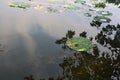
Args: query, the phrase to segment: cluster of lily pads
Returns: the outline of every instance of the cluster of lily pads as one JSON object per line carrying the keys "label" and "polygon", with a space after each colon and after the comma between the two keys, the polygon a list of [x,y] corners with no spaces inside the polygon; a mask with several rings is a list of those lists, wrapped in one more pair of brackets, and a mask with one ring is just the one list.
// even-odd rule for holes
{"label": "cluster of lily pads", "polygon": [[[46,11],[44,12],[51,13],[60,13],[64,11],[65,10],[78,10],[83,9],[78,5],[74,5],[76,4],[80,4],[84,6],[85,5],[89,6],[90,8],[90,4],[89,4],[84,0],[74,0],[72,4],[68,2],[68,3],[59,4],[58,2],[57,7],[54,7],[54,5],[57,5],[53,3],[58,1],[56,0],[48,0],[48,7],[46,7]],[[24,9],[29,8],[33,6],[35,7],[33,8],[39,10],[41,9],[46,6],[43,5],[45,4],[41,4],[37,3],[37,4],[32,4],[32,2],[34,3],[34,1],[31,1],[30,3],[28,2],[29,3],[23,2],[18,2],[12,1],[11,3],[10,1],[8,5],[11,7],[23,8]],[[94,17],[94,20],[100,22],[110,22],[111,20],[105,16],[110,16],[113,14],[108,11],[101,11],[91,10],[89,11],[94,11],[98,14],[102,16],[98,16],[98,15]],[[99,2],[98,5],[95,1],[94,4],[93,3],[92,1],[91,5],[92,3],[94,7],[95,4],[96,7],[96,5],[100,7],[101,4],[102,6],[103,2]],[[83,14],[85,15],[83,16],[90,17],[93,15],[91,13],[87,12]],[[60,7],[62,8],[57,8]]]}
{"label": "cluster of lily pads", "polygon": [[[55,7],[51,5],[55,5],[51,2],[57,1],[55,0],[47,0],[50,2],[45,4],[48,4],[48,6],[45,5],[44,7],[44,4],[40,3],[33,4],[35,3],[33,2],[34,3],[30,2],[26,3],[28,2],[19,2],[13,1],[8,3],[9,6],[12,7],[23,8],[24,9],[29,8],[33,6],[34,6],[34,9],[39,10],[45,7],[46,7],[47,12],[54,13],[62,11],[61,12],[64,10],[59,10]],[[79,10],[80,8],[81,7],[71,4],[63,4],[59,5],[58,3],[58,6],[65,9],[66,10]]]}
{"label": "cluster of lily pads", "polygon": [[94,20],[100,22],[108,23],[112,20],[109,18],[105,16],[113,16],[111,15],[113,14],[108,11],[98,11],[96,12],[102,16],[96,16],[95,15]]}
{"label": "cluster of lily pads", "polygon": [[[55,2],[57,0],[48,0],[49,2],[48,6],[46,8],[47,11],[46,12],[50,13],[63,12],[65,10],[78,10],[82,9],[79,5],[80,4],[82,4],[84,7],[83,3],[84,4],[88,5],[86,1],[84,0],[76,0],[72,1],[75,2],[73,4],[69,3],[58,4],[57,7],[53,6],[51,6],[55,4],[51,2]],[[111,21],[111,19],[105,16],[110,16],[113,14],[108,11],[98,11],[90,9],[89,10],[89,11],[93,11],[97,13],[98,14],[100,15],[95,16],[94,19],[95,21],[102,22],[107,22],[107,23]],[[18,2],[12,1],[11,3],[10,1],[8,5],[11,7],[24,8],[22,9],[31,8],[29,7],[33,6],[32,2],[28,3],[24,2]],[[38,10],[39,10],[43,8],[44,7],[45,7],[42,3],[38,4],[36,3],[35,5],[34,3],[34,8]],[[97,3],[96,2],[93,4],[92,2],[91,4],[96,5],[94,6],[99,7],[105,3],[101,2]],[[90,17],[93,15],[91,13],[87,12],[83,14],[85,15],[83,16]],[[74,5],[77,4],[78,4],[78,5]],[[62,8],[57,8],[60,7]]]}
{"label": "cluster of lily pads", "polygon": [[[105,16],[113,16],[111,15],[113,14],[108,11],[94,11],[99,15],[95,16],[94,17],[94,21],[105,23],[108,23],[112,20],[109,18]],[[85,13],[83,14],[87,17],[91,17],[93,15],[89,13]]]}
{"label": "cluster of lily pads", "polygon": [[[39,10],[39,9],[42,9],[44,7],[45,7],[44,4],[42,4],[41,2],[40,3],[39,2],[35,3],[34,1],[29,0],[30,2],[16,2],[16,1],[9,2],[8,4],[10,7],[18,7],[18,8],[23,8],[23,9],[30,8],[31,6],[34,6],[34,8]],[[61,3],[59,4],[59,1],[58,4],[57,3],[58,7],[61,7],[65,9],[68,9],[68,10],[78,10],[81,9],[80,6],[76,5],[76,4],[85,4],[85,5],[89,5],[89,4],[87,4],[86,0],[71,0],[71,1],[64,0],[62,5]],[[48,12],[58,12],[59,10],[57,10],[57,8],[55,7],[54,6],[52,7],[51,5],[54,5],[54,2],[57,2],[57,0],[48,0],[48,2],[46,2],[48,4],[48,6],[51,6],[50,10],[49,8],[47,9],[48,10]],[[73,2],[73,3],[70,3],[70,2]],[[64,2],[64,1],[66,1]],[[54,8],[53,8],[54,7]]]}

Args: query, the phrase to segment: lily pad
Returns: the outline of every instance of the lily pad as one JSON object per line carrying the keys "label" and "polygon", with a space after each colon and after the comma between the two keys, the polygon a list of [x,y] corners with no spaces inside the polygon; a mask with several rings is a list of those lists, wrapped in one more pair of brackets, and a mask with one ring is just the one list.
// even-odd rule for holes
{"label": "lily pad", "polygon": [[11,2],[8,4],[10,7],[14,7],[25,8],[29,8],[31,6],[27,3],[23,2]]}
{"label": "lily pad", "polygon": [[57,0],[47,0],[50,2],[55,2]]}
{"label": "lily pad", "polygon": [[7,4],[11,7],[18,7],[18,6],[16,2],[10,2]]}
{"label": "lily pad", "polygon": [[95,16],[94,19],[96,21],[105,23],[109,23],[111,20],[112,19],[102,16]]}
{"label": "lily pad", "polygon": [[72,49],[78,51],[86,51],[93,47],[92,41],[90,41],[90,40],[83,37],[77,37],[69,39],[68,39],[66,43],[67,46]]}
{"label": "lily pad", "polygon": [[47,10],[49,13],[53,13],[58,12],[58,10],[54,8],[48,7]]}
{"label": "lily pad", "polygon": [[113,14],[108,11],[97,11],[98,14],[105,16],[111,16]]}
{"label": "lily pad", "polygon": [[75,3],[79,3],[83,4],[87,2],[83,0],[75,0]]}
{"label": "lily pad", "polygon": [[76,10],[80,9],[80,7],[73,5],[64,5],[64,7],[65,9]]}
{"label": "lily pad", "polygon": [[84,16],[89,17],[93,16],[89,13],[85,13]]}

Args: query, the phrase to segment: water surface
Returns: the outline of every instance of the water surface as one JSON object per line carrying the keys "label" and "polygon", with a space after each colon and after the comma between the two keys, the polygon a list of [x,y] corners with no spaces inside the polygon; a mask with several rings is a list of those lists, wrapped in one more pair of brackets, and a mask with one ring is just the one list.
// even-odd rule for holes
{"label": "water surface", "polygon": [[[72,30],[76,32],[76,36],[78,36],[80,32],[86,31],[88,37],[92,37],[96,35],[99,31],[99,29],[90,26],[90,23],[93,19],[93,17],[88,18],[83,15],[83,13],[90,11],[87,9],[90,7],[84,6],[82,10],[73,11],[67,10],[61,13],[45,13],[45,8],[41,10],[35,10],[33,7],[26,9],[17,8],[9,7],[8,4],[11,0],[1,0],[0,3],[0,38],[1,50],[4,50],[0,52],[0,79],[3,80],[9,80],[7,79],[14,80],[21,80],[25,77],[24,76],[32,74],[33,75],[38,79],[41,78],[53,77],[57,77],[57,76],[62,74],[60,66],[59,68],[59,63],[62,62],[63,57],[67,51],[63,50],[60,45],[55,44],[55,41],[66,35],[67,30]],[[112,19],[111,24],[115,25],[120,23],[120,19],[119,15],[120,9],[118,9],[115,5],[115,8],[112,4],[103,10],[107,10],[112,12],[113,14],[114,15],[109,17]],[[48,2],[43,0],[41,2],[36,0],[34,3],[35,4],[40,2],[46,6],[50,4]],[[21,0],[29,3],[33,3],[26,0]],[[96,13],[92,12],[90,12],[94,15],[96,15]],[[58,5],[63,4],[60,1]],[[103,23],[102,25],[107,25]],[[19,1],[21,1],[20,0],[16,0]]]}

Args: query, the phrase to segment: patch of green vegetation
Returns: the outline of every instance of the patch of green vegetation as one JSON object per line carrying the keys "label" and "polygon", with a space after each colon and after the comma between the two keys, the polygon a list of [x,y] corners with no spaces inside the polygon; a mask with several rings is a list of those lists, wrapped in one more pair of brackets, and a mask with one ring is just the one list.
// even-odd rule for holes
{"label": "patch of green vegetation", "polygon": [[83,4],[87,2],[83,0],[75,0],[75,3],[79,3]]}
{"label": "patch of green vegetation", "polygon": [[106,6],[107,5],[103,2],[98,2],[100,3],[94,3],[93,5],[97,8],[105,8]]}
{"label": "patch of green vegetation", "polygon": [[58,10],[54,8],[49,7],[48,9],[47,7],[47,11],[50,13],[54,13],[59,11]]}
{"label": "patch of green vegetation", "polygon": [[85,13],[84,16],[89,17],[93,16],[89,13]]}
{"label": "patch of green vegetation", "polygon": [[111,20],[112,19],[102,16],[95,16],[94,19],[96,21],[105,23],[109,23]]}
{"label": "patch of green vegetation", "polygon": [[31,6],[27,3],[23,2],[9,2],[9,4],[7,4],[11,7],[25,8],[23,9],[28,8]]}
{"label": "patch of green vegetation", "polygon": [[86,51],[92,47],[93,47],[92,41],[90,41],[90,40],[83,37],[76,37],[74,38],[69,39],[66,41],[66,45],[70,48],[77,51]]}
{"label": "patch of green vegetation", "polygon": [[73,5],[64,5],[64,7],[65,9],[76,10],[80,9],[80,7]]}
{"label": "patch of green vegetation", "polygon": [[98,14],[105,16],[111,16],[113,14],[108,11],[97,11]]}

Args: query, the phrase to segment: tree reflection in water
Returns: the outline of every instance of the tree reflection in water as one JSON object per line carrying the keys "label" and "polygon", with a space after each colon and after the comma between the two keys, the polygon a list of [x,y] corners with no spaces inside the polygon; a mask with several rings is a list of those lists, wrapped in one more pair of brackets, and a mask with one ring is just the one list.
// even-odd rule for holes
{"label": "tree reflection in water", "polygon": [[115,5],[119,5],[120,4],[120,0],[106,0],[106,2],[110,3],[114,3]]}
{"label": "tree reflection in water", "polygon": [[[93,40],[94,39],[97,43],[92,49],[86,52],[74,52],[73,55],[69,56],[63,58],[63,62],[59,64],[62,70],[62,75],[61,75],[56,79],[52,78],[48,78],[48,80],[120,80],[120,26],[119,24],[115,26],[116,25],[112,25],[108,24],[107,26],[103,27],[102,27],[101,31],[94,37],[89,39]],[[69,30],[66,34],[66,36],[61,38],[62,39],[56,40],[56,44],[61,44],[62,48],[65,49],[69,49],[65,44],[67,40],[68,39],[72,38],[75,34],[75,31],[73,31]],[[92,21],[90,24],[92,26],[101,27],[101,22]],[[120,2],[119,0],[106,0],[107,2],[112,3],[119,4]],[[80,36],[88,38],[87,37],[87,32],[84,32],[80,33]],[[34,80],[32,76],[27,76],[29,77],[25,77],[24,80]],[[103,48],[105,48],[105,50],[101,51],[100,46]],[[46,80],[44,79],[39,79],[42,80]]]}
{"label": "tree reflection in water", "polygon": [[[120,78],[120,44],[120,27],[118,24],[117,26],[111,25],[107,25],[106,27],[102,28],[102,29],[95,37],[96,42],[97,42],[103,46],[103,47],[107,47],[113,54],[112,56],[108,54],[110,54],[110,53],[106,51],[103,51],[101,56],[99,56],[100,54],[99,46],[98,45],[94,46],[91,52],[79,52],[73,53],[73,56],[68,57],[64,58],[63,63],[61,63],[59,64],[63,71],[63,73],[62,80],[119,80]],[[108,36],[112,35],[113,32],[116,32],[113,39],[112,39]],[[81,35],[85,37],[86,37],[86,33],[84,32],[79,35],[83,34],[85,35]],[[110,33],[112,34],[109,34]],[[116,57],[113,57],[114,56]]]}
{"label": "tree reflection in water", "polygon": [[94,20],[89,24],[92,26],[98,27],[97,28],[101,26],[102,22],[94,21]]}
{"label": "tree reflection in water", "polygon": [[[94,39],[97,43],[91,50],[84,52],[74,52],[73,50],[73,55],[64,57],[62,63],[59,64],[59,65],[62,69],[62,75],[60,75],[57,79],[51,78],[47,79],[50,80],[119,80],[120,78],[120,26],[119,24],[115,26],[116,25],[110,25],[108,24],[107,26],[102,28],[100,32],[93,38],[90,39],[92,40]],[[65,44],[67,40],[67,39],[72,38],[75,34],[75,32],[70,30],[66,33],[66,37],[60,38],[62,39],[56,40],[57,45],[58,44],[61,44],[63,49],[69,49]],[[87,37],[87,32],[84,32],[80,33],[80,36],[88,38]],[[101,51],[99,46],[101,46],[107,48],[105,51]],[[31,79],[27,78],[24,79],[26,80],[34,80],[31,76]],[[39,79],[42,80],[46,80],[44,79]],[[111,54],[113,55],[110,55]]]}
{"label": "tree reflection in water", "polygon": [[[120,48],[120,25],[118,24],[117,26],[113,25],[108,25],[105,27],[103,27],[101,31],[100,30],[100,34],[99,32],[96,37],[95,36],[96,41],[102,45],[107,46],[108,48],[108,46],[112,48]],[[113,34],[114,32],[114,36]],[[112,37],[111,38],[111,36],[112,36]]]}

